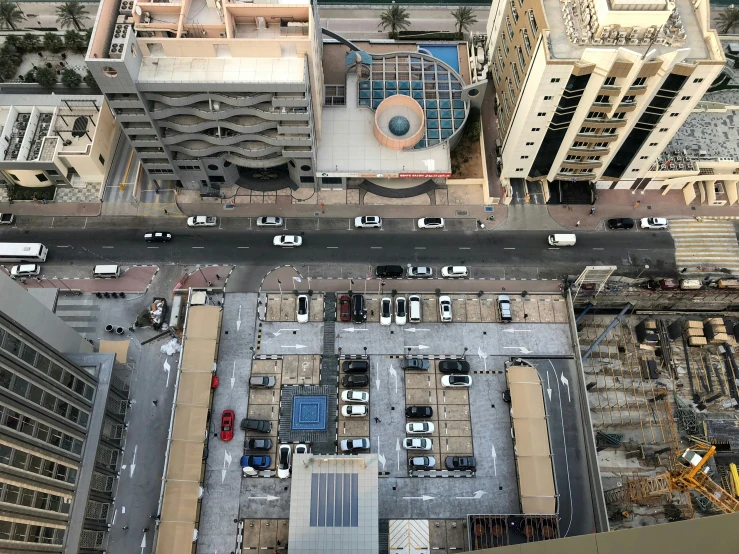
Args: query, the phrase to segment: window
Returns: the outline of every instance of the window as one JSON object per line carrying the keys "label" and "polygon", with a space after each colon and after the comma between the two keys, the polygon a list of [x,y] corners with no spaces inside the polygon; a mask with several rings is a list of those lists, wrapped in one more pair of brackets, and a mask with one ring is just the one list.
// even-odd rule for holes
{"label": "window", "polygon": [[610,103],[609,98],[607,95],[597,95],[595,99],[595,103],[608,104]]}
{"label": "window", "polygon": [[514,23],[518,24],[519,16],[514,0],[510,0],[511,15],[512,15]]}
{"label": "window", "polygon": [[611,135],[616,134],[617,130],[616,128],[603,128],[602,130],[602,134],[607,135]]}
{"label": "window", "polygon": [[225,183],[225,178],[222,176],[210,176],[210,181],[213,183]]}
{"label": "window", "polygon": [[509,39],[513,41],[514,35],[515,37],[511,21],[510,16],[506,16],[506,26],[508,34]]}
{"label": "window", "polygon": [[531,132],[539,132],[540,130],[540,128],[533,128],[532,127]]}
{"label": "window", "polygon": [[501,45],[505,54],[506,57],[508,57],[510,53],[510,49],[507,43],[506,37],[502,35],[501,40]]}
{"label": "window", "polygon": [[607,148],[609,143],[607,142],[597,142],[593,144],[594,148]]}
{"label": "window", "polygon": [[656,147],[658,144],[657,142],[653,142],[648,144],[650,145],[648,146],[652,147]]}
{"label": "window", "polygon": [[515,94],[510,80],[507,80],[507,85],[509,94],[512,101],[515,99]]}
{"label": "window", "polygon": [[622,120],[625,118],[626,112],[617,112],[613,114],[612,119],[617,120]]}
{"label": "window", "polygon": [[693,83],[701,83],[705,80],[702,78],[697,78],[693,80]]}
{"label": "window", "polygon": [[522,48],[519,46],[520,47],[516,47],[519,63],[522,69],[523,70],[524,70],[526,66],[526,62],[524,57]]}
{"label": "window", "polygon": [[585,127],[581,127],[580,131],[578,132],[581,134],[591,134],[595,132],[596,130],[595,128]]}
{"label": "window", "polygon": [[516,168],[516,172],[520,172],[524,171],[524,168]]}
{"label": "window", "polygon": [[501,81],[501,77],[498,68],[498,64],[494,62],[493,66],[493,70],[495,81],[498,86],[500,86]]}
{"label": "window", "polygon": [[517,65],[514,63],[511,64],[515,83],[516,81],[516,87],[520,89],[520,76]]}
{"label": "window", "polygon": [[44,182],[48,181],[48,177],[43,173],[38,173],[40,174],[36,174],[36,177],[39,182]]}
{"label": "window", "polygon": [[667,132],[668,130],[668,128],[661,128],[660,127],[659,132]]}
{"label": "window", "polygon": [[634,87],[638,87],[646,85],[647,77],[639,77],[634,80],[634,81],[631,86]]}
{"label": "window", "polygon": [[588,156],[587,159],[589,161],[599,161],[601,158],[601,156],[597,156],[593,155],[595,156]]}
{"label": "window", "polygon": [[576,161],[581,161],[581,157],[576,155],[567,155],[565,159],[565,161],[573,161],[578,162]]}
{"label": "window", "polygon": [[616,77],[607,77],[604,82],[604,86],[615,86],[616,84]]}
{"label": "window", "polygon": [[529,38],[528,31],[525,29],[522,30],[523,40],[524,46],[528,55],[532,54],[531,53],[531,43]]}
{"label": "window", "polygon": [[648,156],[640,156],[641,161],[642,160],[644,160],[648,159]]}
{"label": "window", "polygon": [[315,181],[314,177],[312,176],[301,176],[300,178],[300,182],[303,183],[314,183]]}
{"label": "window", "polygon": [[586,148],[588,144],[587,142],[581,141],[577,141],[573,143],[572,147],[575,148]]}
{"label": "window", "polygon": [[99,155],[99,161],[101,165],[105,165],[105,158],[101,155]]}
{"label": "window", "polygon": [[691,96],[682,96],[681,99],[683,101],[689,101],[691,98]]}
{"label": "window", "polygon": [[635,96],[633,95],[626,95],[628,96],[624,96],[622,100],[622,103],[628,103],[626,104],[633,103],[634,103],[635,99]]}
{"label": "window", "polygon": [[552,100],[552,96],[544,96],[544,100],[547,101],[548,101]]}
{"label": "window", "polygon": [[558,83],[560,82],[560,78],[552,78],[550,82],[553,83]]}
{"label": "window", "polygon": [[8,174],[13,180],[17,181],[19,180],[17,176],[13,174],[9,173]]}
{"label": "window", "polygon": [[537,115],[538,117],[542,117],[546,116],[546,112],[538,112]]}
{"label": "window", "polygon": [[588,113],[587,118],[590,119],[601,119],[605,117],[605,112],[592,111]]}
{"label": "window", "polygon": [[526,144],[524,145],[528,146],[532,146],[536,143],[532,142],[526,142]]}
{"label": "window", "polygon": [[562,167],[564,168],[560,168],[559,173],[574,173],[574,169],[572,168],[566,168]]}
{"label": "window", "polygon": [[529,10],[528,13],[529,20],[531,29],[534,36],[538,35],[538,25],[534,16],[533,10]]}
{"label": "window", "polygon": [[50,169],[45,172],[52,176],[58,176],[60,175],[58,171]]}
{"label": "window", "polygon": [[632,172],[637,172],[640,170],[637,168],[633,169],[632,168]]}
{"label": "window", "polygon": [[676,117],[680,114],[679,113],[673,112],[671,114],[670,112],[670,117]]}
{"label": "window", "polygon": [[502,54],[500,46],[497,51],[498,60],[500,64],[501,68],[501,70],[505,70],[505,62]]}
{"label": "window", "polygon": [[527,159],[530,157],[527,155],[523,155],[525,156],[521,156],[521,159]]}

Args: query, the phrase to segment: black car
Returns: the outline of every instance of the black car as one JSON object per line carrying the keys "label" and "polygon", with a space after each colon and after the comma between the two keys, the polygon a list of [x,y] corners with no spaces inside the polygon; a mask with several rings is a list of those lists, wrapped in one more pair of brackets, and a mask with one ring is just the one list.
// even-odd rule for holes
{"label": "black car", "polygon": [[144,237],[147,242],[167,242],[171,241],[172,237],[172,233],[157,231],[149,232],[145,233]]}
{"label": "black car", "polygon": [[272,428],[272,423],[267,420],[257,420],[244,418],[241,422],[241,429],[247,432],[258,432],[267,434],[271,432]]}
{"label": "black car", "polygon": [[346,373],[366,373],[369,369],[369,362],[366,360],[345,360],[342,365],[342,370]]}
{"label": "black car", "polygon": [[511,403],[511,396],[510,389],[506,389],[503,393],[503,401],[507,403]]}
{"label": "black car", "polygon": [[355,323],[361,323],[366,322],[367,318],[367,312],[365,304],[363,295],[353,295],[352,298],[352,321]]}
{"label": "black car", "polygon": [[385,266],[377,266],[376,271],[376,276],[383,278],[399,278],[403,276],[403,268],[398,265],[387,265]]}
{"label": "black car", "polygon": [[345,375],[342,380],[342,386],[346,388],[358,388],[367,387],[369,383],[369,377],[366,375]]}
{"label": "black car", "polygon": [[468,470],[475,469],[476,465],[476,461],[474,457],[447,456],[445,460],[445,464],[447,469],[456,470]]}
{"label": "black car", "polygon": [[464,360],[446,360],[439,362],[438,367],[440,372],[449,374],[456,373],[469,373],[470,369],[470,366],[468,362]]}
{"label": "black car", "polygon": [[417,358],[405,358],[401,363],[401,368],[404,370],[429,370],[430,365],[428,360]]}
{"label": "black car", "polygon": [[249,439],[245,441],[245,448],[248,450],[265,451],[271,449],[273,443],[271,439]]}
{"label": "black car", "polygon": [[411,406],[406,408],[406,418],[429,418],[433,416],[433,411],[432,407],[428,406]]}
{"label": "black car", "polygon": [[614,218],[607,221],[609,229],[633,229],[635,226],[635,221],[630,218]]}

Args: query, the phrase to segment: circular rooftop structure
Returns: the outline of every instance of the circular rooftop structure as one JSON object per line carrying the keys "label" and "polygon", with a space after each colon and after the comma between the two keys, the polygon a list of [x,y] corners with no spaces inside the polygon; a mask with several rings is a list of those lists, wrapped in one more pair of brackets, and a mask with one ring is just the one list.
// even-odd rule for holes
{"label": "circular rooftop structure", "polygon": [[423,110],[417,102],[407,96],[393,95],[383,100],[375,110],[374,131],[375,137],[381,145],[394,150],[403,150],[413,148],[421,139],[425,132],[425,116]]}
{"label": "circular rooftop structure", "polygon": [[389,130],[393,135],[400,137],[407,134],[410,129],[410,124],[409,120],[405,116],[398,115],[391,118],[388,124]]}

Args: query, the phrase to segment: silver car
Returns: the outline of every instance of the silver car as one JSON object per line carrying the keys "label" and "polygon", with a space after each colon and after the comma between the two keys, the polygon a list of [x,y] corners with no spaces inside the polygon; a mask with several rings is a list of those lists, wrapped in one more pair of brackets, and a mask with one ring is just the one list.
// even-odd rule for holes
{"label": "silver car", "polygon": [[433,270],[431,267],[417,266],[412,266],[407,268],[407,274],[408,278],[431,278],[433,275]]}
{"label": "silver car", "polygon": [[258,227],[281,227],[283,224],[283,218],[275,216],[263,216],[256,219],[256,223]]}

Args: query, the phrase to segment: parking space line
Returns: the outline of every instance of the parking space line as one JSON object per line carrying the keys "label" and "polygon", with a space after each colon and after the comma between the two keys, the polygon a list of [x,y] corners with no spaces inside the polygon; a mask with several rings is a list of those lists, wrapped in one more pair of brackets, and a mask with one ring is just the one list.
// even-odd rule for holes
{"label": "parking space line", "polygon": [[103,249],[112,249],[115,247],[111,246],[102,246]]}
{"label": "parking space line", "polygon": [[157,249],[160,247],[151,246],[146,247],[149,249]]}

